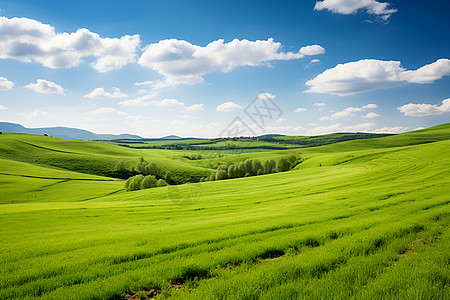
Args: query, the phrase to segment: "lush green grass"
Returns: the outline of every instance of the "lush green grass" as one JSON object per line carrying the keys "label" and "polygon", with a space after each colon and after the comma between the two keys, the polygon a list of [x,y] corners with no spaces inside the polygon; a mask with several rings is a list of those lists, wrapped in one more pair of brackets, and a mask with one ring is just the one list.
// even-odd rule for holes
{"label": "lush green grass", "polygon": [[36,135],[12,134],[0,134],[0,158],[42,165],[45,167],[54,167],[82,173],[104,176],[114,176],[114,167],[118,161],[122,160],[128,163],[130,166],[135,165],[140,157],[144,157],[148,161],[157,161],[164,171],[170,171],[181,176],[188,174],[194,177],[202,177],[210,174],[212,172],[204,168],[200,168],[189,164],[189,160],[183,157],[184,153],[165,150],[151,150],[131,149],[103,143],[99,142],[76,141]]}
{"label": "lush green grass", "polygon": [[[172,297],[176,299],[312,299],[340,298],[377,299],[382,298],[405,299],[446,299],[450,292],[450,228],[450,177],[450,126],[446,125],[437,128],[378,139],[353,141],[313,148],[225,156],[222,160],[240,160],[253,157],[263,159],[295,151],[306,159],[296,170],[275,174],[205,183],[96,196],[86,202],[81,194],[90,191],[81,187],[71,189],[72,202],[35,202],[0,205],[0,299],[26,298],[59,299],[103,299],[123,297],[125,293],[153,289],[161,290],[159,297]],[[22,168],[34,176],[46,175],[40,167],[2,160],[1,172],[12,174]],[[57,178],[99,178],[94,176],[59,170],[54,170]],[[136,157],[133,150],[106,145],[111,153],[103,156],[119,157],[115,151],[128,153],[131,160]],[[176,153],[166,159],[181,166],[206,162],[202,160],[188,162]],[[78,152],[94,156],[102,152],[79,147]],[[51,193],[64,198],[70,194],[69,188]],[[201,188],[201,198],[188,198],[191,191]],[[53,149],[70,150],[70,145],[56,144]],[[102,186],[117,182],[89,181]],[[150,150],[148,156],[169,153]],[[49,193],[49,201],[56,201]],[[173,285],[183,286],[178,291]]]}

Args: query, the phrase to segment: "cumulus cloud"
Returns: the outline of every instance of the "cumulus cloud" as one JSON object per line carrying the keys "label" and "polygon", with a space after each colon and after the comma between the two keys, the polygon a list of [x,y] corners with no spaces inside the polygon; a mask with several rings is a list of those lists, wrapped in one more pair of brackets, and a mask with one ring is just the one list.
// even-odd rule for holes
{"label": "cumulus cloud", "polygon": [[225,112],[237,111],[241,109],[242,107],[232,102],[226,102],[224,103],[223,103],[218,106],[217,106],[216,110],[220,111]]}
{"label": "cumulus cloud", "polygon": [[284,122],[286,120],[284,118],[280,118],[275,121],[277,124],[280,124]]}
{"label": "cumulus cloud", "polygon": [[271,61],[278,60],[287,60],[298,59],[308,55],[315,55],[323,53],[325,51],[320,45],[313,45],[301,48],[298,52],[283,52],[281,43],[275,42],[271,38],[267,40],[258,40],[254,41],[234,39],[226,44],[222,38],[212,42],[203,47],[195,45],[183,40],[172,39],[162,40],[157,43],[150,44],[146,46],[138,62],[140,65],[154,70],[165,77],[164,81],[151,83],[153,88],[160,88],[168,86],[173,86],[181,84],[193,84],[203,82],[204,75],[218,71],[225,72],[229,72],[238,67],[245,66],[260,66]]}
{"label": "cumulus cloud", "polygon": [[126,113],[122,111],[118,111],[117,109],[109,107],[102,107],[104,108],[99,108],[93,111],[85,113],[91,115],[116,115],[123,116],[127,115]]}
{"label": "cumulus cloud", "polygon": [[263,100],[272,100],[276,98],[276,96],[272,94],[264,92],[263,92],[257,95],[257,97],[258,99]]}
{"label": "cumulus cloud", "polygon": [[317,106],[319,111],[324,110],[324,109],[326,105],[325,103],[323,103],[317,102],[312,105]]}
{"label": "cumulus cloud", "polygon": [[375,123],[365,123],[354,125],[347,126],[340,124],[342,123],[338,123],[333,125],[327,126],[321,126],[308,130],[306,134],[309,135],[313,135],[324,134],[340,132],[366,132],[368,131],[376,125]]}
{"label": "cumulus cloud", "polygon": [[305,92],[310,93],[322,93],[343,96],[366,92],[378,89],[389,88],[408,84],[409,83],[431,83],[441,78],[450,74],[450,59],[440,59],[435,62],[415,70],[407,70],[401,66],[401,62],[397,61],[385,61],[369,59],[340,64],[333,68],[326,70],[313,79],[306,82],[309,87]]}
{"label": "cumulus cloud", "polygon": [[386,20],[394,13],[398,11],[397,9],[393,8],[389,8],[391,4],[386,2],[380,2],[373,0],[325,0],[323,1],[317,1],[314,9],[319,11],[324,10],[328,10],[335,13],[346,15],[354,14],[361,10],[365,11],[368,14],[376,15],[377,16],[384,20]]}
{"label": "cumulus cloud", "polygon": [[[374,106],[370,104],[367,105],[362,107],[350,107],[346,108],[341,111],[336,112],[329,116],[324,116],[319,119],[321,121],[334,120],[342,118],[350,118],[358,116],[354,113],[357,112],[361,112],[366,110],[364,109],[368,107],[372,108]],[[361,117],[366,118],[371,118],[379,116],[378,114],[374,113],[371,112],[364,116]]]}
{"label": "cumulus cloud", "polygon": [[308,46],[307,46],[300,48],[299,52],[304,55],[307,56],[311,56],[315,55],[324,54],[325,53],[325,49],[322,46],[318,45],[310,45]]}
{"label": "cumulus cloud", "polygon": [[393,134],[405,132],[410,128],[407,127],[400,126],[396,127],[385,127],[373,130],[370,132],[377,133],[391,133]]}
{"label": "cumulus cloud", "polygon": [[371,112],[367,113],[368,114],[362,116],[362,118],[375,118],[380,116],[380,114],[372,112]]}
{"label": "cumulus cloud", "polygon": [[0,105],[0,110],[8,110],[8,108],[2,105]]}
{"label": "cumulus cloud", "polygon": [[124,98],[128,97],[128,95],[123,93],[121,93],[119,88],[113,87],[113,92],[111,93],[106,92],[103,88],[98,88],[94,89],[91,93],[84,95],[83,98],[105,98],[109,99]]}
{"label": "cumulus cloud", "polygon": [[378,107],[377,104],[368,104],[362,107],[364,109],[374,109]]}
{"label": "cumulus cloud", "polygon": [[302,112],[308,110],[305,108],[300,107],[296,109],[295,112]]}
{"label": "cumulus cloud", "polygon": [[6,78],[2,77],[0,77],[0,91],[5,91],[10,90],[14,87],[14,83]]}
{"label": "cumulus cloud", "polygon": [[118,104],[122,106],[129,107],[142,107],[149,106],[153,104],[153,101],[149,101],[155,98],[158,94],[156,93],[151,93],[137,98],[121,101]]}
{"label": "cumulus cloud", "polygon": [[193,104],[195,105],[187,106],[185,109],[186,112],[197,111],[203,111],[204,109],[204,104]]}
{"label": "cumulus cloud", "polygon": [[176,99],[164,99],[160,101],[153,101],[153,105],[158,107],[170,109],[176,109],[184,107],[184,103],[179,101]]}
{"label": "cumulus cloud", "polygon": [[333,114],[329,116],[324,116],[319,119],[321,121],[334,120],[342,118],[349,118],[357,116],[353,113],[349,111],[343,110],[345,111],[340,111]]}
{"label": "cumulus cloud", "polygon": [[397,108],[398,110],[406,116],[421,116],[438,115],[450,112],[450,98],[443,100],[441,105],[435,104],[414,104],[412,103],[401,106]]}
{"label": "cumulus cloud", "polygon": [[65,89],[59,85],[53,82],[42,79],[37,79],[37,83],[31,83],[25,86],[25,88],[32,90],[39,93],[46,94],[57,94],[64,95],[64,93]]}
{"label": "cumulus cloud", "polygon": [[77,66],[81,63],[83,58],[93,56],[96,60],[90,65],[99,72],[104,72],[120,68],[127,64],[136,60],[136,52],[139,48],[140,42],[140,35],[126,35],[119,38],[103,38],[99,35],[84,28],[79,29],[75,32],[69,33],[56,33],[55,29],[52,25],[44,24],[34,19],[24,18],[14,18],[0,17],[0,59],[13,59],[28,63],[33,62],[37,62],[48,68],[69,68]]}

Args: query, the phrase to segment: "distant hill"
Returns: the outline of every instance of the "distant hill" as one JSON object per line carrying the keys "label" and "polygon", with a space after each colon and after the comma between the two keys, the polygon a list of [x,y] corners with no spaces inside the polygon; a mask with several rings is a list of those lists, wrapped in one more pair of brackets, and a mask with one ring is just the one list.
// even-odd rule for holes
{"label": "distant hill", "polygon": [[136,135],[126,134],[121,134],[117,135],[113,134],[98,134],[85,130],[75,128],[63,127],[32,128],[27,128],[19,124],[12,123],[6,122],[0,122],[0,131],[6,132],[17,133],[36,134],[40,135],[47,134],[47,135],[66,139],[77,140],[101,140],[124,139],[141,139],[142,137]]}
{"label": "distant hill", "polygon": [[181,137],[174,135],[170,135],[160,138],[162,140],[173,140],[182,139]]}

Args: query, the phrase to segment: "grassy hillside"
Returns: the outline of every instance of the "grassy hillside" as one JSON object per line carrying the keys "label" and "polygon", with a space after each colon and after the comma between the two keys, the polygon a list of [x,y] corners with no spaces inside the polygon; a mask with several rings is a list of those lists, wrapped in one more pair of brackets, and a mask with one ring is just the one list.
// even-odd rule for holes
{"label": "grassy hillside", "polygon": [[17,134],[0,134],[0,158],[5,159],[24,162],[41,165],[45,167],[53,167],[83,173],[104,176],[114,176],[113,170],[117,162],[122,160],[128,163],[130,167],[138,162],[139,158],[143,157],[148,161],[154,161],[158,162],[164,171],[169,171],[182,176],[186,174],[195,177],[202,177],[207,175],[212,171],[187,164],[190,161],[182,158],[184,153],[175,153],[165,150],[151,150],[129,149],[124,147],[120,147],[99,142],[65,140],[57,138],[35,135]]}
{"label": "grassy hillside", "polygon": [[[446,124],[430,129],[377,139],[352,141],[312,148],[226,156],[219,159],[241,159],[247,156],[261,158],[296,151],[306,159],[296,170],[275,174],[190,185],[93,196],[91,200],[79,201],[92,190],[79,186],[49,193],[47,201],[56,201],[53,195],[61,197],[61,201],[2,204],[0,212],[0,299],[122,299],[136,294],[179,299],[269,299],[337,298],[380,299],[446,299],[450,292],[450,228],[450,155],[450,126]],[[58,140],[44,144],[50,149],[106,158],[128,157],[133,159],[145,151],[89,143],[75,151],[66,141]],[[36,177],[47,175],[45,170],[27,163],[2,160],[1,173],[18,174],[22,169]],[[117,182],[93,181],[99,177],[54,169],[54,178],[91,179],[88,183],[99,184],[105,191]],[[183,166],[204,161],[186,161],[177,153],[165,158]],[[147,150],[148,156],[170,154],[161,150]],[[193,191],[201,190],[201,198],[189,198]],[[73,197],[74,201],[62,202],[67,197]],[[38,140],[35,145],[43,146],[44,141]],[[23,177],[7,175],[10,180]]]}

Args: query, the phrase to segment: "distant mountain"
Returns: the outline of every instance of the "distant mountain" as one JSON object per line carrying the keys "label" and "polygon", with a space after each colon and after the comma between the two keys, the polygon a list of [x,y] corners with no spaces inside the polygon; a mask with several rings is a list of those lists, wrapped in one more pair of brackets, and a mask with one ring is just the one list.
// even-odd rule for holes
{"label": "distant mountain", "polygon": [[287,135],[279,134],[266,134],[258,136],[258,138],[265,137],[280,137],[285,136]]}
{"label": "distant mountain", "polygon": [[167,136],[160,138],[162,140],[173,140],[182,139],[181,137],[174,135],[171,135]]}
{"label": "distant mountain", "polygon": [[124,139],[141,139],[142,137],[136,135],[126,134],[121,134],[117,135],[111,134],[96,134],[92,132],[85,130],[75,128],[63,127],[34,128],[27,128],[19,124],[12,123],[6,122],[0,122],[0,131],[7,132],[16,133],[37,134],[41,135],[46,134],[52,136],[66,139],[79,140],[101,140]]}

